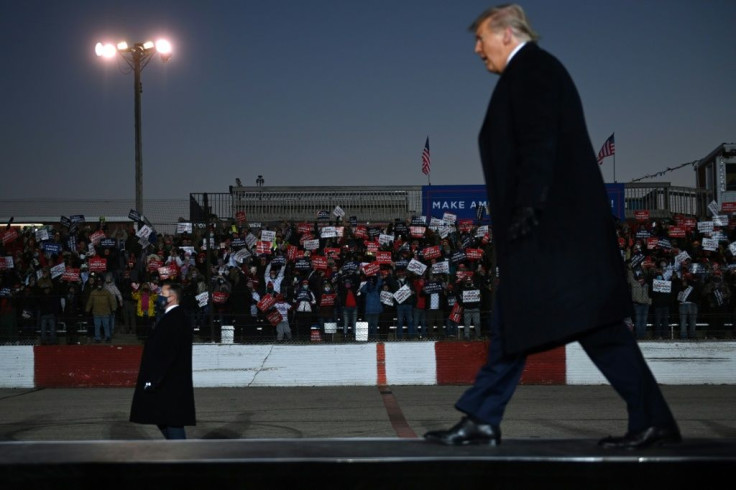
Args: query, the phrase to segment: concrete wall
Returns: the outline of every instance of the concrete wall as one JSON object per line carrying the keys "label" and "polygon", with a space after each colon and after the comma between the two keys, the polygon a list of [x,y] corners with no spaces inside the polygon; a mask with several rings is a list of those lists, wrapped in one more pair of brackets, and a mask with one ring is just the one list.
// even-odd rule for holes
{"label": "concrete wall", "polygon": [[[193,351],[193,378],[195,387],[432,385],[470,384],[486,356],[488,342],[406,342],[292,345],[195,344]],[[133,387],[136,381],[142,346],[88,345],[53,346],[0,346],[0,388],[109,387]],[[655,376],[661,384],[736,384],[736,342],[641,342],[640,346]],[[572,385],[605,384],[605,380],[577,344],[572,344],[529,356],[522,380],[522,384],[568,384]]]}

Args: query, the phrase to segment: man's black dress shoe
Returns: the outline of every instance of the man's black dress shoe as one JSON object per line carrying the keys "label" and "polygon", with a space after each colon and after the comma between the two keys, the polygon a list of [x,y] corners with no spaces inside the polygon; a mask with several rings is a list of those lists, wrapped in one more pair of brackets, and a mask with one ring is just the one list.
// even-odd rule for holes
{"label": "man's black dress shoe", "polygon": [[501,432],[499,427],[488,424],[479,423],[466,416],[461,419],[458,423],[448,430],[429,431],[423,436],[427,441],[456,446],[463,445],[485,445],[496,446],[501,443]]}
{"label": "man's black dress shoe", "polygon": [[599,441],[598,445],[605,448],[622,449],[637,449],[644,448],[655,445],[661,446],[661,445],[678,443],[682,441],[681,434],[677,428],[662,428],[653,426],[639,432],[633,433],[628,433],[622,437],[614,437],[610,436]]}

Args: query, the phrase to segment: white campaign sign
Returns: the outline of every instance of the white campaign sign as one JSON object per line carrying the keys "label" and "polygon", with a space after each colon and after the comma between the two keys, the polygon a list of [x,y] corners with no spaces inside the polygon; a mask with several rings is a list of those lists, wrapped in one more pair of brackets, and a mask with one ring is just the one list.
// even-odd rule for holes
{"label": "white campaign sign", "polygon": [[425,270],[427,269],[427,265],[423,264],[423,263],[412,258],[407,266],[407,270],[408,270],[420,276],[424,274]]}
{"label": "white campaign sign", "polygon": [[671,293],[672,282],[667,280],[663,280],[653,279],[653,292],[667,293]]}
{"label": "white campaign sign", "polygon": [[396,291],[393,295],[397,303],[401,304],[402,303],[408,298],[411,296],[411,291],[408,285],[404,285]]}
{"label": "white campaign sign", "polygon": [[480,290],[475,289],[473,290],[466,290],[462,292],[463,303],[467,303],[468,302],[472,303],[481,301],[480,300]]}

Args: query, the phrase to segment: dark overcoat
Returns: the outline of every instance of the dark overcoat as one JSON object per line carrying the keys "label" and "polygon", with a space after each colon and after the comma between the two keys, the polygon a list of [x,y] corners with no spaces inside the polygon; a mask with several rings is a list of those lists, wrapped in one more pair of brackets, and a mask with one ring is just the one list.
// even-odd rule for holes
{"label": "dark overcoat", "polygon": [[[171,426],[189,426],[196,425],[192,373],[192,351],[193,333],[191,325],[182,307],[177,306],[166,313],[155,326],[144,347],[130,414],[130,422]],[[152,382],[155,388],[153,392],[144,392],[143,387],[146,382]]]}
{"label": "dark overcoat", "polygon": [[[487,186],[500,279],[498,294],[506,352],[511,353],[527,352],[548,348],[574,340],[576,335],[597,327],[619,321],[631,314],[631,300],[617,243],[614,219],[597,160],[588,135],[580,97],[568,72],[558,60],[531,41],[523,46],[510,61],[497,81],[479,136],[480,154]],[[521,206],[532,206],[540,210],[539,226],[530,236],[514,241],[508,240],[508,230],[514,209]]]}

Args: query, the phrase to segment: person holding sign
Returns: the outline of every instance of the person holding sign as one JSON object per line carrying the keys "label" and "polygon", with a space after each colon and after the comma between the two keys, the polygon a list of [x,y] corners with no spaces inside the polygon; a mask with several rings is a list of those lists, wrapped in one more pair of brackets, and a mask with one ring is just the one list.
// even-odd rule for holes
{"label": "person holding sign", "polygon": [[463,335],[465,340],[470,340],[470,328],[472,325],[474,332],[473,336],[476,340],[480,337],[481,325],[481,293],[480,289],[475,283],[472,276],[466,276],[460,287],[459,296],[459,302],[463,309]]}
{"label": "person holding sign", "polygon": [[369,277],[361,287],[359,291],[364,296],[365,306],[365,318],[368,324],[368,341],[374,341],[378,339],[378,326],[380,315],[383,311],[383,307],[380,296],[384,278],[374,275]]}
{"label": "person holding sign", "polygon": [[[475,52],[489,71],[499,75],[479,136],[480,153],[488,194],[500,281],[492,314],[489,349],[486,364],[479,370],[474,383],[454,405],[465,416],[452,428],[425,433],[426,440],[448,445],[501,444],[501,420],[523,372],[527,355],[576,341],[626,402],[629,428],[624,436],[603,438],[598,444],[606,448],[634,449],[682,441],[679,428],[631,332],[626,327],[623,320],[632,313],[632,303],[615,234],[615,225],[603,180],[588,133],[579,94],[566,68],[554,57],[536,44],[537,37],[520,5],[508,4],[487,9],[472,23],[471,30],[475,35]],[[570,246],[570,236],[578,236],[581,224],[585,225],[585,247]]]}

